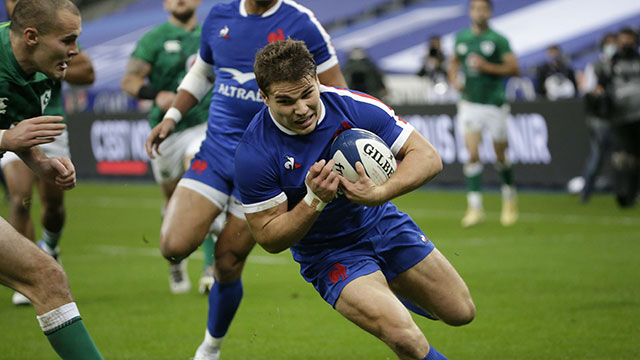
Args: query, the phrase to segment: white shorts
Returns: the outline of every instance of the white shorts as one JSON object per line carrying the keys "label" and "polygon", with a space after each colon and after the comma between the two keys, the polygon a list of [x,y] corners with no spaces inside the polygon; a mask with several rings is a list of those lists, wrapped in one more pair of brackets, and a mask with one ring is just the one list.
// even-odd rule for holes
{"label": "white shorts", "polygon": [[194,156],[199,150],[200,146],[206,135],[206,123],[201,124],[188,128],[180,132],[172,134],[168,137],[160,144],[159,149],[162,155],[157,155],[155,159],[151,159],[151,163],[154,177],[156,182],[160,184],[177,180],[182,176],[185,170],[185,166],[184,162],[185,158]]}
{"label": "white shorts", "polygon": [[187,188],[198,193],[206,198],[224,212],[227,212],[238,218],[245,220],[246,219],[242,204],[235,196],[226,194],[202,182],[189,178],[183,178],[178,182],[177,186]]}
{"label": "white shorts", "polygon": [[482,132],[488,128],[494,142],[506,142],[508,138],[507,127],[507,121],[510,111],[510,106],[506,103],[500,107],[494,105],[482,104],[461,100],[458,104],[458,122],[459,120],[464,133],[471,132]]}
{"label": "white shorts", "polygon": [[[50,158],[55,157],[63,157],[70,158],[70,154],[68,138],[68,133],[65,128],[60,136],[55,137],[55,141],[50,143],[44,144],[38,146],[42,149],[46,156]],[[14,152],[6,151],[0,161],[0,166],[3,168],[10,162],[19,160],[22,161],[18,155],[17,156]]]}

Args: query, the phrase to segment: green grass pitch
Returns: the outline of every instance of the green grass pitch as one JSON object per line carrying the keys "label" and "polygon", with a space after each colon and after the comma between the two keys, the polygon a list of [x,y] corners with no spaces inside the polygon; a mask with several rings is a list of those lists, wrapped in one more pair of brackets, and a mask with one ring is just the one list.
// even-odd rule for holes
{"label": "green grass pitch", "polygon": [[[477,318],[469,325],[457,328],[413,316],[433,346],[451,359],[640,359],[640,209],[619,210],[610,196],[595,196],[589,205],[580,205],[575,197],[558,193],[521,192],[520,197],[521,219],[513,228],[502,228],[498,222],[500,200],[497,192],[485,195],[486,223],[473,229],[463,229],[458,225],[466,204],[463,192],[427,190],[415,192],[396,200],[400,208],[412,215],[429,237],[453,264],[468,284],[477,307]],[[194,289],[186,295],[170,295],[167,280],[167,265],[158,252],[161,198],[159,187],[149,184],[106,184],[82,182],[67,194],[68,221],[62,241],[62,260],[84,321],[106,359],[189,359],[203,337],[206,322],[207,300]],[[244,275],[245,296],[223,346],[222,359],[394,359],[394,354],[376,339],[345,320],[328,306],[300,276],[289,252],[271,256],[257,247],[249,258]],[[11,304],[11,290],[0,286],[0,359],[57,359],[37,323],[32,307],[16,307]],[[198,251],[188,263],[192,284],[198,281],[203,256]],[[38,219],[39,204],[34,201],[33,216]],[[9,209],[3,203],[0,212],[5,218]]]}

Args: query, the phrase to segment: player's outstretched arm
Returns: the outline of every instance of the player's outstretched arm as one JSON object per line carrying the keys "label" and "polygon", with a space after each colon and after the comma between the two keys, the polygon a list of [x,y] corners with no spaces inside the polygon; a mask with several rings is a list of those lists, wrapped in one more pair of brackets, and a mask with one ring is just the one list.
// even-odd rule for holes
{"label": "player's outstretched arm", "polygon": [[318,217],[326,204],[334,199],[337,191],[339,182],[337,174],[332,171],[334,164],[333,159],[328,162],[321,160],[312,166],[306,178],[307,196],[292,209],[287,212],[287,202],[257,213],[247,213],[246,217],[255,240],[267,251],[271,253],[278,253],[294,245],[304,237]]}
{"label": "player's outstretched arm", "polygon": [[423,137],[418,131],[413,130],[395,157],[400,161],[396,171],[384,184],[376,185],[367,175],[361,163],[356,163],[356,170],[360,177],[356,183],[352,183],[340,175],[340,183],[344,194],[350,201],[367,206],[378,206],[396,197],[409,192],[425,184],[443,170],[442,161],[437,151],[430,142]]}
{"label": "player's outstretched arm", "polygon": [[6,130],[1,130],[2,134],[0,137],[0,150],[18,152],[24,151],[32,147],[37,145],[49,143],[54,141],[54,137],[61,135],[66,126],[65,124],[60,122],[64,119],[59,116],[41,116],[24,120],[17,123],[13,128]]}

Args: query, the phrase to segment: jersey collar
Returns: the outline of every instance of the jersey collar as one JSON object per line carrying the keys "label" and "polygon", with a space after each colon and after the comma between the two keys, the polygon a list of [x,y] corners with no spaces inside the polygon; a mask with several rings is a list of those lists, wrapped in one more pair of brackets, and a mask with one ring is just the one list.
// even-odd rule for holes
{"label": "jersey collar", "polygon": [[[263,14],[261,16],[263,19],[272,15],[278,10],[281,5],[283,1],[284,0],[278,0],[275,5]],[[240,0],[239,11],[242,17],[248,17],[249,15],[246,10],[246,0]]]}
{"label": "jersey collar", "polygon": [[[270,118],[277,128],[287,135],[300,135],[285,127],[275,120],[270,108],[268,108]],[[320,100],[319,105],[320,109],[319,110],[320,114],[316,125],[316,129],[321,123],[324,120],[326,113],[324,104],[321,97]]]}

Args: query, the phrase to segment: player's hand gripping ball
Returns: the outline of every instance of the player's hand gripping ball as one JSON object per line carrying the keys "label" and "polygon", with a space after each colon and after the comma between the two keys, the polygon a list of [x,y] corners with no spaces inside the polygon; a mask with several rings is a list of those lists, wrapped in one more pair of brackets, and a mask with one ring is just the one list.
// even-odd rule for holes
{"label": "player's hand gripping ball", "polygon": [[387,181],[390,176],[396,171],[397,167],[396,159],[388,146],[380,137],[369,131],[362,129],[353,128],[344,131],[337,136],[331,146],[330,154],[335,163],[333,170],[352,182],[355,182],[360,178],[355,169],[356,162],[361,162],[367,174],[376,185],[380,185]]}

